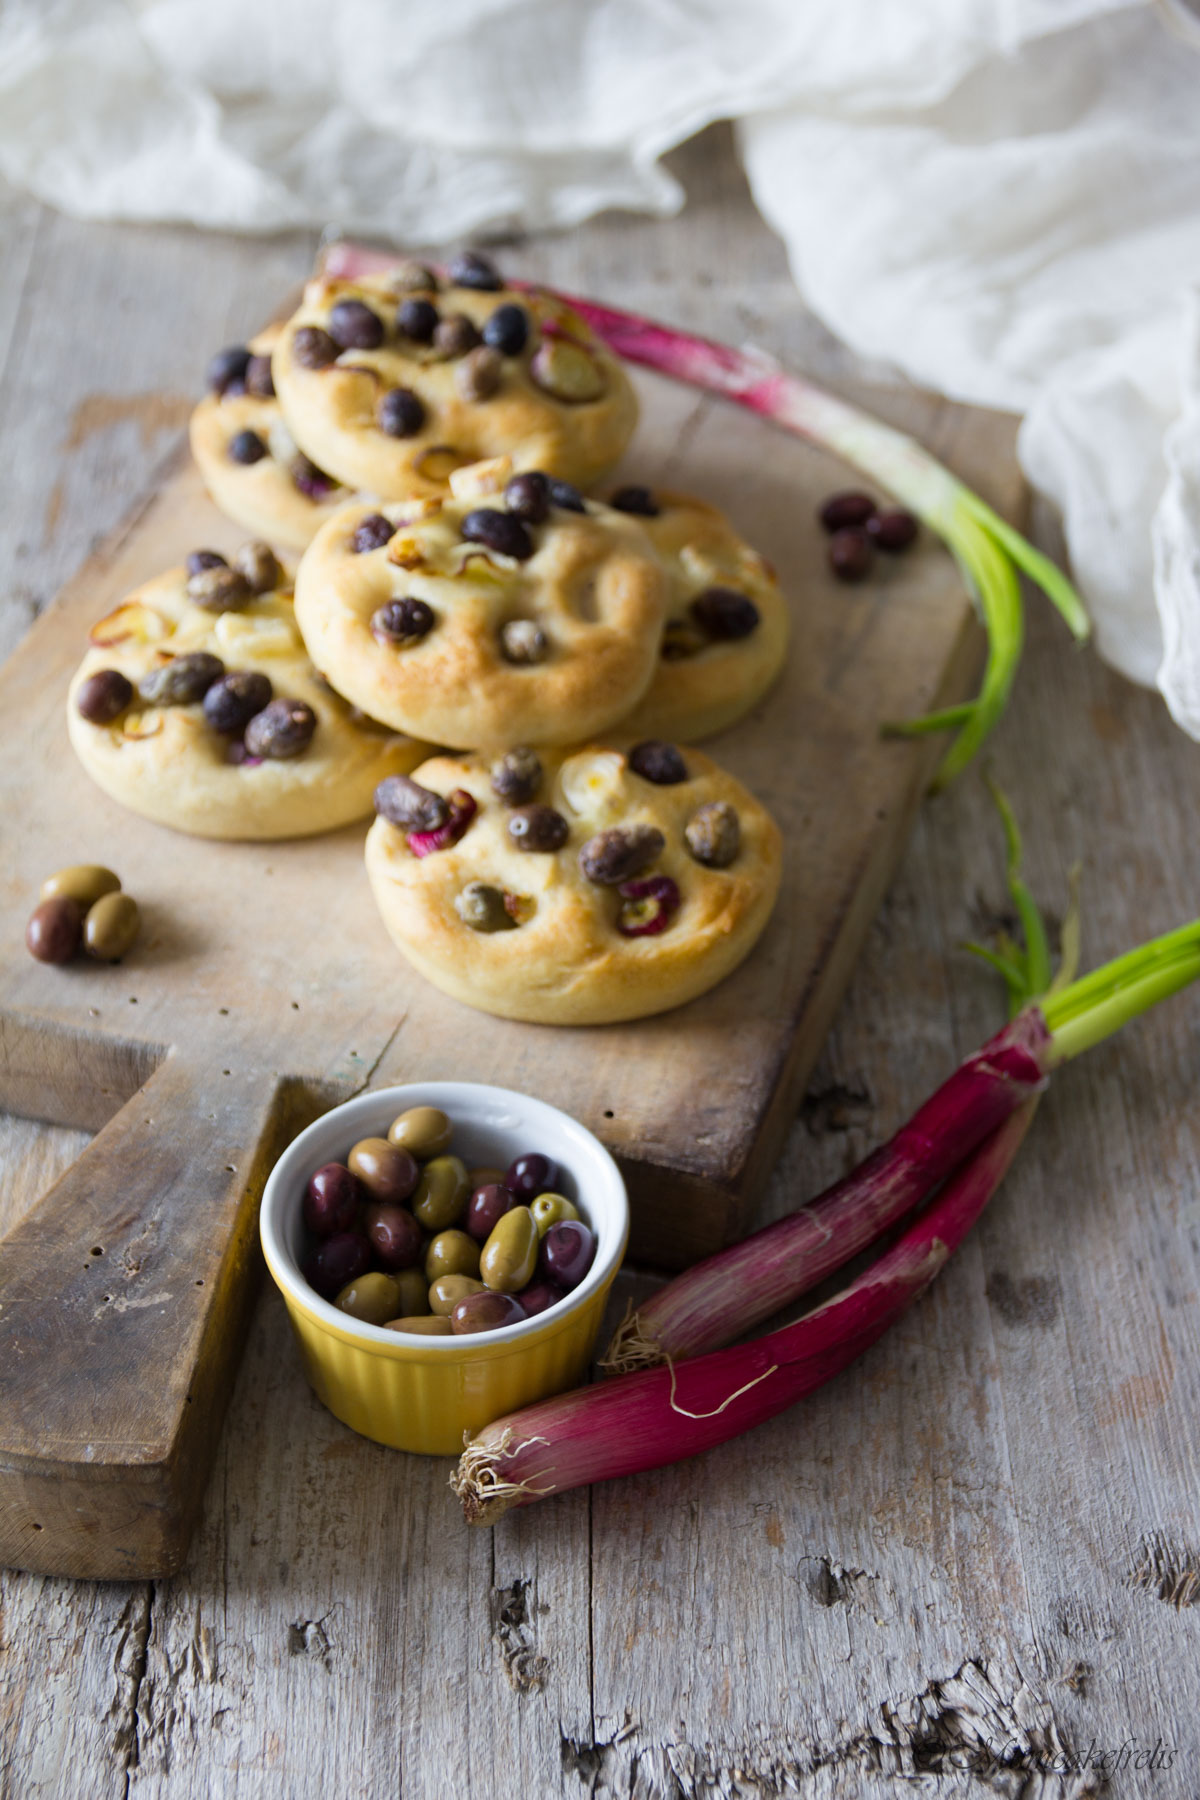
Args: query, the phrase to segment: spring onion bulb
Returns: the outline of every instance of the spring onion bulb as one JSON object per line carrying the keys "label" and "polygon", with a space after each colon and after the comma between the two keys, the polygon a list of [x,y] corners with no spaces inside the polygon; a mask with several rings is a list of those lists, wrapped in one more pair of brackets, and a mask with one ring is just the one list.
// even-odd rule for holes
{"label": "spring onion bulb", "polygon": [[751,1343],[679,1363],[626,1375],[538,1403],[487,1426],[465,1449],[451,1480],[469,1522],[489,1525],[508,1510],[565,1490],[683,1460],[719,1445],[778,1414],[825,1383],[865,1351],[930,1284],[999,1186],[1024,1136],[1037,1101],[1028,1100],[991,1133],[894,1245],[841,1293],[796,1322]]}

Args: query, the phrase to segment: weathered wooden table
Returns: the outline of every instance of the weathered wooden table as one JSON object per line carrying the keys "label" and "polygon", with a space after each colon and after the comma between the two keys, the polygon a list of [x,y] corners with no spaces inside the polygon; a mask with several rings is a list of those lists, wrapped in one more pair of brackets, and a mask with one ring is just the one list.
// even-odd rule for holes
{"label": "weathered wooden table", "polygon": [[[940,1795],[1192,1795],[1200,1790],[1200,1166],[1200,1005],[1177,1002],[1061,1077],[1000,1197],[933,1290],[858,1366],[790,1415],[696,1463],[514,1514],[489,1533],[466,1528],[445,1486],[446,1467],[382,1451],[342,1429],[308,1393],[275,1291],[264,1291],[188,1572],[166,1583],[89,1585],[0,1572],[0,1795],[632,1796],[884,1795],[905,1779]],[[314,243],[79,226],[11,195],[0,198],[0,440],[7,504],[0,519],[0,649],[7,650],[95,542],[143,492],[178,443],[207,352],[248,329],[310,262]],[[1193,824],[1200,758],[1159,704],[1074,651],[1035,604],[1027,662],[994,761],[1025,823],[1034,892],[1061,910],[1073,862],[1084,861],[1085,960],[1092,962],[1196,913],[1200,863]],[[900,876],[880,917],[761,1213],[764,1220],[819,1188],[889,1130],[1001,1016],[992,980],[956,949],[1004,910],[1002,855],[982,784],[971,776],[924,810]],[[778,246],[753,213],[724,134],[711,132],[676,160],[693,199],[678,222],[604,219],[562,240],[522,246],[521,265],[586,293],[591,285],[735,341],[749,336],[820,376],[854,371],[797,301]],[[1,1228],[79,1153],[81,1134],[2,1119]]]}

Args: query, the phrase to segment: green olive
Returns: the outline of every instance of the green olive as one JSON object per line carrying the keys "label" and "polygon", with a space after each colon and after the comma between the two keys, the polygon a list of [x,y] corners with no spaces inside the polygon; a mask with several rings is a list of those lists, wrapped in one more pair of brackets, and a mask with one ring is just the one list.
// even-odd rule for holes
{"label": "green olive", "polygon": [[480,1249],[476,1241],[463,1231],[450,1229],[441,1232],[432,1238],[427,1248],[424,1266],[426,1280],[431,1283],[445,1275],[463,1275],[477,1277],[480,1269]]}
{"label": "green olive", "polygon": [[438,1156],[424,1165],[410,1203],[413,1214],[427,1230],[438,1233],[455,1224],[463,1214],[472,1189],[466,1167],[457,1156]]}
{"label": "green olive", "polygon": [[105,962],[117,962],[130,950],[137,937],[141,917],[135,900],[127,894],[118,891],[105,894],[90,907],[84,921],[84,947],[89,956]]}
{"label": "green olive", "polygon": [[362,1322],[380,1325],[397,1316],[400,1303],[399,1287],[395,1278],[380,1272],[369,1272],[348,1284],[338,1293],[334,1303],[339,1309]]}
{"label": "green olive", "polygon": [[481,1166],[469,1169],[468,1177],[472,1194],[481,1186],[493,1184],[504,1184],[506,1172],[503,1168],[488,1166]]}
{"label": "green olive", "polygon": [[393,1319],[386,1322],[387,1329],[421,1335],[438,1336],[451,1336],[453,1332],[448,1317],[427,1314],[420,1316],[410,1316]]}
{"label": "green olive", "polygon": [[392,1275],[400,1294],[397,1315],[409,1317],[429,1314],[429,1298],[428,1285],[420,1268],[410,1268]]}
{"label": "green olive", "polygon": [[425,1160],[439,1155],[448,1148],[452,1133],[451,1121],[442,1110],[428,1106],[419,1106],[407,1110],[393,1121],[387,1134],[389,1142],[404,1149],[420,1160]]}
{"label": "green olive", "polygon": [[458,1301],[470,1294],[486,1291],[482,1282],[464,1274],[447,1274],[439,1277],[432,1283],[428,1291],[428,1302],[436,1316],[448,1318]]}
{"label": "green olive", "polygon": [[113,872],[102,865],[71,865],[59,870],[43,883],[40,892],[41,900],[64,896],[76,901],[85,911],[105,895],[121,889],[120,878]]}
{"label": "green olive", "polygon": [[515,1293],[529,1284],[537,1261],[540,1240],[536,1223],[529,1206],[515,1206],[500,1217],[484,1245],[480,1263],[480,1272],[484,1284],[495,1292]]}
{"label": "green olive", "polygon": [[530,1209],[536,1224],[539,1239],[545,1235],[550,1226],[566,1220],[578,1221],[580,1217],[578,1210],[572,1202],[564,1196],[556,1193],[548,1192],[539,1196],[530,1203]]}

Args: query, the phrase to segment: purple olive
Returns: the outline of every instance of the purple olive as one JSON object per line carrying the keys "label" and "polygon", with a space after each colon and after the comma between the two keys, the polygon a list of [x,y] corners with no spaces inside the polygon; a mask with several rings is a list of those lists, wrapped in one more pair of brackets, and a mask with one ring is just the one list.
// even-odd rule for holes
{"label": "purple olive", "polygon": [[861,527],[876,512],[876,504],[870,495],[858,490],[849,490],[838,492],[828,497],[819,509],[818,515],[823,528],[831,534],[847,528]]}
{"label": "purple olive", "polygon": [[542,1239],[537,1268],[538,1278],[552,1282],[569,1291],[578,1286],[590,1268],[595,1256],[596,1242],[593,1232],[580,1221],[567,1220],[551,1226]]}
{"label": "purple olive", "polygon": [[56,895],[41,902],[30,917],[26,930],[26,945],[32,955],[41,962],[52,964],[64,964],[72,959],[80,948],[84,916],[82,908],[75,900],[65,895]]}
{"label": "purple olive", "polygon": [[357,1232],[343,1231],[325,1239],[306,1259],[302,1267],[302,1273],[311,1286],[324,1298],[331,1299],[345,1286],[367,1272],[371,1263],[371,1248],[366,1238]]}
{"label": "purple olive", "polygon": [[877,548],[888,553],[898,553],[909,547],[916,538],[918,530],[918,519],[906,509],[896,508],[876,513],[866,521],[864,529],[872,542]]}
{"label": "purple olive", "polygon": [[475,1189],[469,1199],[463,1224],[465,1230],[479,1243],[485,1243],[498,1220],[517,1204],[516,1196],[508,1186],[497,1182],[485,1184]]}
{"label": "purple olive", "polygon": [[535,1316],[558,1304],[565,1296],[563,1288],[545,1280],[538,1278],[515,1296],[528,1316]]}
{"label": "purple olive", "polygon": [[311,1177],[304,1197],[303,1210],[304,1222],[313,1235],[325,1238],[350,1231],[355,1222],[362,1192],[356,1177],[342,1164],[331,1162],[321,1168]]}
{"label": "purple olive", "polygon": [[505,1183],[519,1201],[524,1202],[545,1192],[555,1190],[559,1180],[559,1170],[555,1162],[541,1153],[530,1153],[517,1157],[510,1165],[505,1178]]}
{"label": "purple olive", "polygon": [[827,549],[827,557],[831,570],[840,581],[854,584],[863,581],[870,572],[874,561],[874,555],[870,539],[859,528],[847,528],[836,532],[830,537]]}
{"label": "purple olive", "polygon": [[452,1333],[463,1334],[489,1331],[520,1322],[527,1316],[523,1307],[513,1295],[486,1289],[480,1292],[469,1294],[456,1303],[450,1315]]}
{"label": "purple olive", "polygon": [[388,1203],[378,1203],[369,1207],[366,1216],[366,1234],[378,1261],[389,1271],[405,1269],[415,1266],[421,1257],[425,1236],[413,1214],[404,1207]]}

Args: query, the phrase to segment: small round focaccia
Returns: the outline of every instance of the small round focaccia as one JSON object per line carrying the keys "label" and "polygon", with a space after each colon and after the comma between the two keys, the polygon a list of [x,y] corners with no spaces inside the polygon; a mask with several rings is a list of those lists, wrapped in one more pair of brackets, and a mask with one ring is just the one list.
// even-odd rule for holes
{"label": "small round focaccia", "polygon": [[574,312],[546,294],[507,290],[495,275],[496,290],[443,284],[427,269],[425,287],[411,287],[412,270],[345,281],[313,279],[273,352],[274,382],[286,419],[304,451],[348,485],[385,498],[443,494],[450,469],[507,453],[519,469],[537,468],[584,487],[603,477],[622,455],[636,424],[637,402],[624,368]]}
{"label": "small round focaccia", "polygon": [[777,678],[787,655],[789,628],[787,606],[768,561],[743,541],[719,509],[693,497],[669,491],[634,489],[639,519],[670,573],[671,593],[658,664],[650,686],[634,710],[621,723],[621,731],[693,742],[726,729],[750,711]]}
{"label": "small round focaccia", "polygon": [[[700,752],[658,742],[621,749],[592,745],[565,751],[510,751],[504,758],[436,756],[415,771],[411,781],[387,784],[377,797],[379,815],[366,840],[366,867],[386,928],[404,955],[433,984],[463,1003],[506,1018],[553,1024],[602,1024],[642,1017],[682,1004],[713,987],[746,957],[763,930],[777,897],[781,864],[781,835],[769,815],[745,788]],[[437,816],[436,795],[446,816],[441,828],[409,830],[405,822]]]}
{"label": "small round focaccia", "polygon": [[[493,747],[514,742],[565,743],[602,730],[626,712],[652,679],[668,594],[667,575],[637,519],[579,499],[579,511],[551,505],[542,521],[531,525],[507,508],[507,458],[455,473],[456,499],[349,505],[325,526],[304,555],[297,574],[296,619],[312,656],[334,687],[367,713],[416,737],[459,748]],[[510,544],[517,554],[506,554],[465,531]]]}
{"label": "small round focaccia", "polygon": [[212,500],[227,516],[270,543],[297,550],[303,549],[326,519],[352,496],[350,491],[306,457],[289,431],[271,384],[270,359],[280,328],[270,327],[241,348],[252,357],[250,392],[241,375],[224,382],[229,368],[237,368],[233,347],[212,364],[222,390],[212,389],[192,412],[189,426],[190,446]]}
{"label": "small round focaccia", "polygon": [[[239,597],[239,609],[214,612],[192,602],[186,568],[172,569],[142,586],[92,629],[89,651],[71,683],[67,709],[70,740],[86,771],[104,791],[132,811],[184,832],[209,838],[260,840],[315,835],[369,815],[377,782],[415,767],[431,750],[357,715],[316,673],[295,625],[286,575],[275,566],[276,586]],[[203,658],[218,658],[228,676],[239,674],[231,692],[212,694],[219,671]],[[254,545],[261,580],[271,578],[269,551]],[[138,684],[161,684],[158,699],[144,697]],[[162,671],[168,671],[184,698],[172,697]],[[243,679],[250,671],[269,682],[271,691]],[[267,702],[293,703],[268,715]],[[257,717],[238,719],[256,704]]]}

